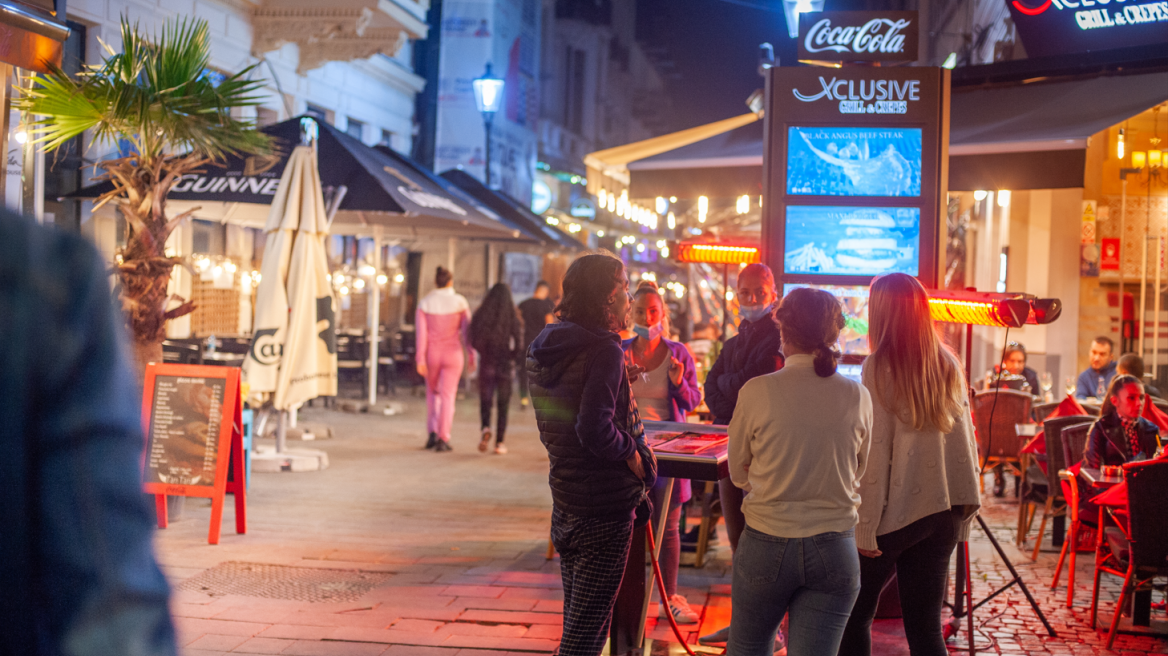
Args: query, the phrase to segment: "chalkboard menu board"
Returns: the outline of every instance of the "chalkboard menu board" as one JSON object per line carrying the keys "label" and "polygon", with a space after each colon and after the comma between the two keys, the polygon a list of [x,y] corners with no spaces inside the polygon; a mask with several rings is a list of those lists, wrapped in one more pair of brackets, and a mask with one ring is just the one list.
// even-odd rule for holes
{"label": "chalkboard menu board", "polygon": [[184,485],[213,486],[215,482],[223,400],[227,381],[221,378],[214,379],[161,375],[154,378],[152,413],[150,421],[150,439],[145,478],[147,482]]}
{"label": "chalkboard menu board", "polygon": [[[159,528],[167,528],[166,496],[206,497],[212,499],[211,522],[208,542],[218,544],[225,494],[234,494],[236,533],[246,533],[246,481],[241,427],[240,368],[171,364],[150,364],[146,367],[142,414],[143,425],[147,438],[143,464],[143,481],[145,493],[155,494]],[[230,467],[233,480],[227,480]]]}

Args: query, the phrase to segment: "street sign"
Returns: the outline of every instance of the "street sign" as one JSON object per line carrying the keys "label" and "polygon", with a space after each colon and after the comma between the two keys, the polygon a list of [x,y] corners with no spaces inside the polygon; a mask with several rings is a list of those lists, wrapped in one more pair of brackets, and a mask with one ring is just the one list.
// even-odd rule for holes
{"label": "street sign", "polygon": [[918,58],[919,30],[918,12],[913,11],[840,11],[836,12],[805,13],[800,15],[798,50],[800,61],[856,62],[899,62],[914,61]]}
{"label": "street sign", "polygon": [[145,492],[156,496],[159,528],[167,528],[166,496],[206,497],[212,499],[212,508],[209,543],[218,544],[225,493],[230,492],[235,496],[236,532],[246,533],[246,514],[244,457],[241,427],[240,369],[236,368],[198,365],[151,364],[146,367],[142,417],[147,440],[143,474]]}

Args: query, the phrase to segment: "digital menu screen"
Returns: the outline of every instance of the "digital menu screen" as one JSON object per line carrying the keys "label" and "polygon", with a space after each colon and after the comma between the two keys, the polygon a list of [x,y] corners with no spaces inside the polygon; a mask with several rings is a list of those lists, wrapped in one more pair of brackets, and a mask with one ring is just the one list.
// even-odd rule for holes
{"label": "digital menu screen", "polygon": [[185,377],[158,375],[155,379],[151,412],[150,436],[144,482],[183,485],[214,486],[217,464],[221,416],[227,380],[219,378]]}
{"label": "digital menu screen", "polygon": [[804,287],[827,291],[836,297],[843,306],[846,322],[837,343],[842,353],[857,355],[869,355],[868,333],[869,327],[868,305],[869,301],[869,287],[860,285],[847,286],[815,284],[796,284],[788,283],[783,286],[784,297],[795,289]]}
{"label": "digital menu screen", "polygon": [[788,127],[787,156],[787,195],[798,195],[904,197],[919,197],[921,193],[922,149],[922,132],[920,128],[798,127]]}
{"label": "digital menu screen", "polygon": [[877,275],[899,271],[916,277],[919,267],[920,208],[887,208],[828,206],[788,206],[786,210],[784,274],[846,275]]}

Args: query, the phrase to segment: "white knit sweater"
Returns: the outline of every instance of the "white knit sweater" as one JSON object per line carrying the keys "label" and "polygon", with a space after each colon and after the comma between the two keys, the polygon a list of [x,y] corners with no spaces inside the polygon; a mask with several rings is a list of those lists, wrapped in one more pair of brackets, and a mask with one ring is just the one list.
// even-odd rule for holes
{"label": "white knit sweater", "polygon": [[872,420],[872,403],[867,389],[837,373],[827,378],[816,375],[811,355],[790,355],[781,370],[749,380],[741,389],[729,431],[729,471],[733,483],[747,492],[741,505],[748,527],[776,537],[799,538],[849,530],[857,525],[858,481],[864,473]]}
{"label": "white knit sweater", "polygon": [[[856,537],[858,549],[877,550],[876,536],[891,533],[927,516],[958,506],[966,506],[967,513],[957,540],[966,541],[976,508],[980,507],[977,449],[969,404],[965,403],[951,432],[945,434],[932,427],[919,431],[899,419],[878,400],[879,396],[873,391],[873,416],[872,437],[866,472],[860,481],[861,502]],[[863,372],[864,385],[871,390],[874,382],[871,373],[866,366]]]}

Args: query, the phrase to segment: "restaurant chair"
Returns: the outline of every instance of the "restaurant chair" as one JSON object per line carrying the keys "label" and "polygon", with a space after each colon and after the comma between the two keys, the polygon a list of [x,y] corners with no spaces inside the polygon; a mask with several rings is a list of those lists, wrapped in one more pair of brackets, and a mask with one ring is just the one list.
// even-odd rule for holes
{"label": "restaurant chair", "polygon": [[1066,514],[1066,502],[1061,486],[1056,482],[1052,485],[1051,480],[1057,481],[1058,472],[1064,469],[1070,464],[1065,461],[1062,445],[1066,431],[1081,425],[1089,428],[1092,424],[1092,417],[1079,415],[1050,419],[1044,422],[1043,431],[1046,449],[1045,460],[1047,467],[1045,474],[1035,463],[1026,473],[1027,480],[1020,502],[1024,519],[1022,537],[1018,544],[1024,544],[1038,506],[1044,507],[1032,555],[1032,560],[1037,560],[1048,520]]}
{"label": "restaurant chair", "polygon": [[1066,604],[1069,609],[1073,605],[1076,557],[1082,546],[1079,541],[1083,524],[1079,515],[1079,492],[1075,474],[1067,470],[1072,466],[1081,462],[1090,430],[1094,423],[1088,422],[1067,427],[1062,430],[1059,439],[1060,443],[1061,462],[1058,469],[1059,491],[1064,500],[1064,514],[1070,518],[1069,529],[1062,546],[1051,588],[1057,587],[1063,565],[1069,554],[1068,573],[1068,591]]}
{"label": "restaurant chair", "polygon": [[1118,513],[1109,508],[1105,513],[1114,520],[1114,526],[1100,526],[1097,542],[1096,561],[1091,611],[1091,627],[1096,627],[1097,611],[1101,574],[1123,577],[1123,586],[1113,614],[1106,644],[1106,649],[1111,649],[1125,605],[1136,592],[1151,589],[1154,578],[1168,576],[1168,522],[1163,521],[1163,499],[1168,487],[1168,461],[1158,460],[1128,464],[1123,466],[1128,498],[1126,521],[1117,518]]}
{"label": "restaurant chair", "polygon": [[[1015,493],[1019,494],[1022,475],[1020,468],[1020,440],[1016,428],[1017,424],[1029,422],[1033,397],[1028,393],[1007,389],[993,389],[976,392],[973,402],[973,412],[976,430],[981,469],[1000,466],[1009,469],[1015,476]],[[984,493],[984,478],[979,476],[980,489]]]}
{"label": "restaurant chair", "polygon": [[1061,400],[1056,402],[1036,404],[1032,406],[1032,416],[1035,423],[1043,423],[1047,418],[1061,404]]}
{"label": "restaurant chair", "polygon": [[355,378],[360,382],[362,391],[367,387],[368,363],[367,338],[363,335],[338,335],[337,340],[338,370],[338,384],[342,378]]}

